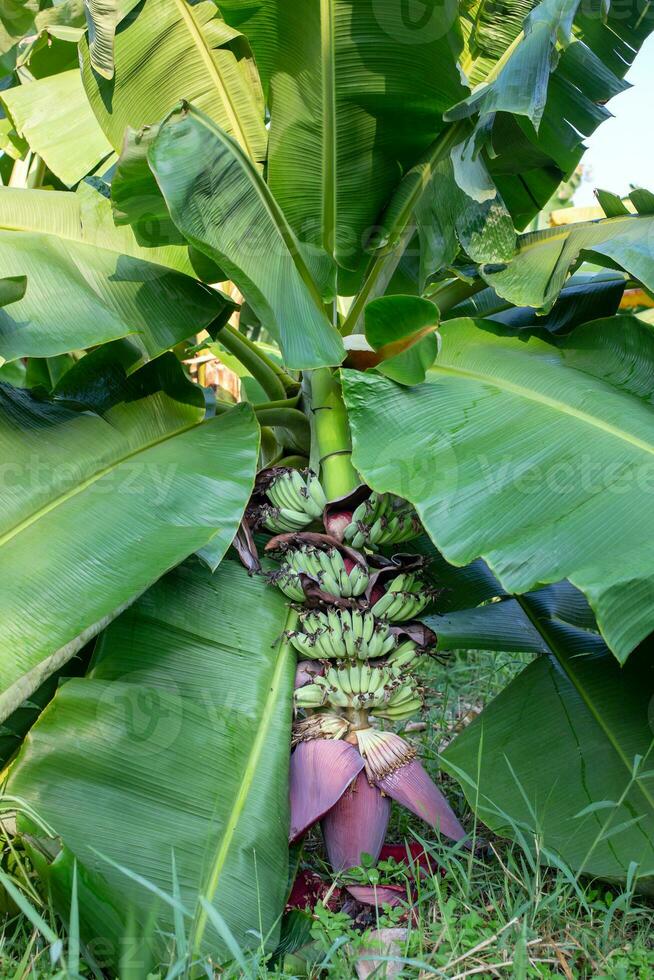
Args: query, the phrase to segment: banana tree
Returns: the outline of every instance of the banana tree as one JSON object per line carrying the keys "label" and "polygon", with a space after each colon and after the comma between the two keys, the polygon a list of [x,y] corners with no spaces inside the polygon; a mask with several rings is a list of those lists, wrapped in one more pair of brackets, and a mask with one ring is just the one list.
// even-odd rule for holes
{"label": "banana tree", "polygon": [[[484,823],[576,873],[651,886],[654,879],[650,634],[654,631],[651,510],[654,335],[648,321],[618,312],[625,288],[654,291],[654,196],[634,190],[630,205],[603,191],[603,220],[520,234],[578,164],[586,137],[609,115],[604,103],[625,88],[624,74],[654,24],[649,5],[545,0],[503,7],[355,0],[290,5],[279,0],[118,0],[101,4],[27,2],[3,8],[0,31],[2,176],[0,195],[0,389],[0,710],[7,795],[35,865],[64,915],[75,888],[88,960],[116,965],[128,945],[145,974],[173,941],[194,960],[229,960],[236,947],[274,951],[288,886],[288,844],[320,820],[331,865],[337,872],[379,855],[394,799],[461,848],[475,846],[466,814],[456,815],[396,726],[422,709],[426,658],[456,650],[515,650],[535,659],[447,750],[442,761]],[[241,401],[190,380],[183,363],[200,345],[237,366]]]}

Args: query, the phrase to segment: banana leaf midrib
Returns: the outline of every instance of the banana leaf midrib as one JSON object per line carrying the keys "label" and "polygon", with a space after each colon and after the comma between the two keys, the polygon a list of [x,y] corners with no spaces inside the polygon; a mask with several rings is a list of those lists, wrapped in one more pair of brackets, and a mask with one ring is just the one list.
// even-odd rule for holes
{"label": "banana leaf midrib", "polygon": [[[286,636],[287,631],[294,628],[299,614],[289,606],[284,628],[277,642],[277,655],[265,704],[259,718],[259,725],[251,747],[238,795],[234,801],[223,835],[219,843],[202,895],[208,903],[212,903],[220,883],[220,878],[229,855],[231,845],[243,810],[253,783],[276,705],[277,694],[288,657],[295,659],[295,654]],[[193,944],[194,951],[199,955],[208,919],[206,908],[200,905],[196,914]]]}
{"label": "banana leaf midrib", "polygon": [[181,18],[194,44],[206,66],[223,103],[235,136],[239,143],[250,158],[254,159],[253,151],[244,128],[240,124],[239,115],[233,103],[229,88],[225,83],[203,35],[194,19],[186,0],[174,0]]}
{"label": "banana leaf midrib", "polygon": [[474,380],[549,408],[589,425],[634,447],[650,454],[654,454],[654,443],[649,443],[614,425],[604,422],[599,418],[575,408],[554,398],[496,376],[484,373],[442,364],[436,362],[429,370],[429,375],[442,374]]}
{"label": "banana leaf midrib", "polygon": [[120,457],[46,504],[36,510],[0,536],[0,549],[15,537],[60,506],[82,493],[101,479],[118,469],[124,463],[180,435],[197,427],[203,422],[199,420],[155,439]]}
{"label": "banana leaf midrib", "polygon": [[521,595],[515,595],[516,600],[529,620],[542,637],[551,652],[551,656],[555,661],[558,668],[562,670],[579,695],[592,718],[605,735],[616,755],[625,768],[631,779],[641,792],[646,802],[654,814],[654,798],[637,778],[633,779],[633,762],[628,759],[624,753],[617,738],[596,709],[591,699],[587,694],[583,685],[575,673],[568,659],[560,653],[557,642],[540,618],[535,615],[526,597]]}
{"label": "banana leaf midrib", "polygon": [[321,34],[322,134],[322,239],[325,250],[331,255],[336,246],[335,235],[337,224],[337,191],[336,187],[337,173],[336,75],[333,0],[321,0]]}

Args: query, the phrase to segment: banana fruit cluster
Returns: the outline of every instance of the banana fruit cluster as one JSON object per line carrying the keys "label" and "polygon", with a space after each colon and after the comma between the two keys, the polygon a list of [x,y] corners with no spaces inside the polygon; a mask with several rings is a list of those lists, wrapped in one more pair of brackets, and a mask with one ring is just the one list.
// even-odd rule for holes
{"label": "banana fruit cluster", "polygon": [[400,643],[388,624],[375,618],[372,613],[355,610],[340,610],[329,608],[325,611],[308,611],[300,617],[301,629],[288,634],[292,644],[304,659],[347,660],[357,659],[363,661],[387,656],[386,663],[399,667],[407,666],[415,660],[418,654],[417,644],[409,639]]}
{"label": "banana fruit cluster", "polygon": [[349,562],[350,568],[337,548],[322,549],[311,546],[302,546],[287,551],[279,570],[273,576],[274,583],[290,598],[298,602],[304,602],[305,596],[300,576],[303,574],[317,582],[322,590],[332,596],[344,598],[355,598],[364,594],[369,582],[369,575],[364,565],[354,562]]}
{"label": "banana fruit cluster", "polygon": [[373,605],[371,611],[374,616],[379,617],[391,622],[405,622],[418,616],[429,604],[432,598],[432,592],[423,580],[413,573],[401,573],[390,581],[385,592]]}
{"label": "banana fruit cluster", "polygon": [[263,509],[264,525],[267,529],[275,533],[295,532],[304,530],[321,518],[327,502],[321,483],[314,472],[309,469],[304,477],[299,471],[292,469],[284,469],[275,477],[266,490],[266,495],[270,504]]}
{"label": "banana fruit cluster", "polygon": [[295,693],[295,707],[308,708],[320,708],[326,705],[339,709],[365,709],[380,717],[396,719],[406,717],[423,705],[421,691],[412,677],[404,679],[398,669],[386,666],[374,666],[356,661],[347,666],[329,668],[323,676],[317,676],[313,683],[297,689]]}
{"label": "banana fruit cluster", "polygon": [[419,535],[421,531],[421,523],[412,506],[400,498],[392,494],[379,494],[372,492],[370,496],[353,511],[351,522],[343,532],[344,540],[353,547],[358,549],[365,547],[374,550],[381,546],[395,544],[409,540]]}
{"label": "banana fruit cluster", "polygon": [[343,544],[319,531],[328,501],[318,478],[311,470],[273,469],[264,478],[262,489],[266,500],[258,505],[264,526],[276,535],[287,535],[267,547],[281,562],[270,578],[291,601],[304,605],[297,627],[285,634],[302,659],[317,668],[294,692],[295,707],[305,715],[296,725],[296,739],[344,738],[353,726],[361,727],[371,715],[395,722],[409,717],[423,706],[423,692],[409,671],[424,648],[395,625],[413,619],[428,606],[433,593],[418,574],[399,570],[390,580],[382,562],[364,556],[380,547],[404,542],[420,534],[421,526],[413,507],[396,495],[373,493],[355,509],[345,530]]}
{"label": "banana fruit cluster", "polygon": [[291,643],[305,659],[334,659],[338,660],[355,659],[365,660],[386,655],[396,647],[396,640],[387,623],[378,620],[369,612],[329,608],[325,611],[309,611],[301,617],[302,631],[290,634]]}

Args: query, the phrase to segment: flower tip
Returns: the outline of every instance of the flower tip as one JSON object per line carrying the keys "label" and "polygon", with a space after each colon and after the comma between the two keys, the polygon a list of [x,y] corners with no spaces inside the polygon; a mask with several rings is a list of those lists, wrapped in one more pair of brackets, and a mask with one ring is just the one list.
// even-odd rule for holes
{"label": "flower tip", "polygon": [[396,769],[381,779],[377,780],[376,784],[381,790],[429,824],[442,834],[456,841],[463,840],[467,835],[443,794],[431,779],[418,759],[413,759],[406,764]]}
{"label": "flower tip", "polygon": [[360,865],[362,853],[369,854],[376,863],[385,839],[391,808],[390,800],[375,787],[371,786],[365,774],[361,772],[340,799],[324,816],[322,822],[323,835],[330,862],[336,872]]}

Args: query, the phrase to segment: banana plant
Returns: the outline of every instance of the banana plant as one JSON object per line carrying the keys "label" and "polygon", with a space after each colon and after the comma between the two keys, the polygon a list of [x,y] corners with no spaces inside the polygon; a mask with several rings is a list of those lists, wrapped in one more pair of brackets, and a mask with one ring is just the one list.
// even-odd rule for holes
{"label": "banana plant", "polygon": [[[381,853],[393,800],[426,821],[426,833],[472,849],[477,839],[470,814],[455,812],[398,727],[423,710],[428,661],[458,650],[519,651],[534,660],[447,749],[441,760],[483,823],[569,873],[653,885],[654,791],[652,780],[652,508],[654,335],[648,319],[620,311],[625,290],[654,291],[654,195],[637,188],[628,201],[600,192],[605,218],[536,232],[523,231],[575,167],[654,22],[650,6],[554,0],[464,5],[358,0],[290,4],[281,0],[108,0],[102,3],[28,1],[5,4],[0,12],[0,554],[0,715],[5,786],[31,859],[64,916],[73,893],[79,896],[81,934],[89,963],[116,968],[128,943],[146,975],[174,941],[194,965],[227,962],[238,948],[275,952],[289,877],[289,846],[319,822],[335,873]],[[197,350],[208,350],[236,368],[240,398],[191,379],[186,366]],[[376,895],[357,886],[356,898],[374,904]]]}

